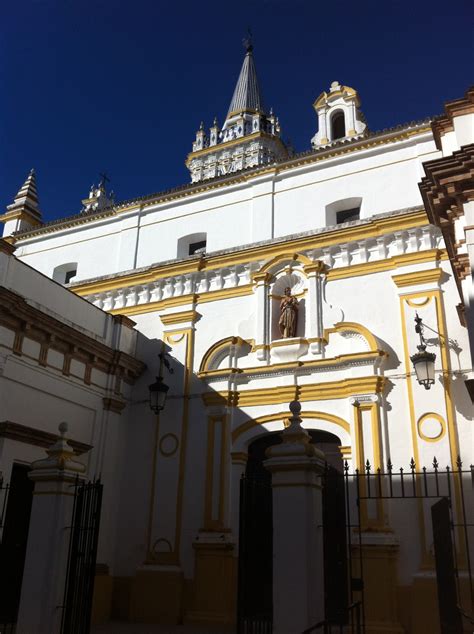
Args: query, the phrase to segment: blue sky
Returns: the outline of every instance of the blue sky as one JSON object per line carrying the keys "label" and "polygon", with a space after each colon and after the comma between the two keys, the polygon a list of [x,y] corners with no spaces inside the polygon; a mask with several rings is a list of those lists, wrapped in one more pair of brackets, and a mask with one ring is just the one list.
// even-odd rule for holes
{"label": "blue sky", "polygon": [[472,82],[473,55],[472,28],[474,13],[471,1],[391,1],[241,0],[236,3],[206,1],[94,0],[17,0],[3,5],[0,29],[0,78],[3,96],[0,102],[0,209],[10,203],[32,166],[36,168],[41,209],[46,220],[78,212],[92,182],[97,182],[100,170],[109,172],[118,201],[151,193],[190,181],[184,163],[201,119],[209,127],[215,114],[223,123],[244,54],[241,42],[249,25],[253,33],[255,61],[265,101],[279,116],[285,138],[290,138],[297,152],[308,149],[317,124],[312,102],[335,79],[357,89],[371,131],[440,113],[446,100],[461,96]]}

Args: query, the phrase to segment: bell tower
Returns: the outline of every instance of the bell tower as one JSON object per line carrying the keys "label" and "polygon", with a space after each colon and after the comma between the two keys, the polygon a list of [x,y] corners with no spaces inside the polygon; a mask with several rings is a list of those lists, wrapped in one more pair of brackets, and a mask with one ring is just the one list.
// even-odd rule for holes
{"label": "bell tower", "polygon": [[313,149],[342,140],[352,140],[366,136],[368,131],[364,115],[360,109],[360,100],[357,91],[350,87],[340,85],[338,81],[333,81],[328,92],[321,93],[313,105],[318,117],[318,130],[311,142]]}
{"label": "bell tower", "polygon": [[288,156],[288,150],[280,137],[280,123],[272,111],[265,108],[257,76],[253,54],[253,46],[250,38],[244,41],[246,52],[240,73],[223,127],[219,127],[216,118],[207,135],[202,124],[196,134],[191,153],[187,156],[186,165],[190,171],[192,183],[236,172],[247,168],[260,166]]}

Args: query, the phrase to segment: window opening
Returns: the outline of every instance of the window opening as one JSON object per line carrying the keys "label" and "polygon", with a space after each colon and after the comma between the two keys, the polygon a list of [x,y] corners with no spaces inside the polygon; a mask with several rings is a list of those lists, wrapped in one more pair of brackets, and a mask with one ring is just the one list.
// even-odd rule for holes
{"label": "window opening", "polygon": [[199,254],[201,253],[205,253],[206,249],[206,240],[203,240],[189,244],[189,255]]}
{"label": "window opening", "polygon": [[331,121],[332,129],[332,140],[336,140],[342,138],[346,136],[345,127],[345,122],[344,113],[341,111],[337,111],[333,116]]}
{"label": "window opening", "polygon": [[65,279],[64,283],[67,284],[71,281],[71,279],[75,277],[77,273],[77,270],[69,270],[71,271],[67,271],[65,275]]}
{"label": "window opening", "polygon": [[351,221],[358,220],[360,217],[360,207],[355,207],[357,208],[353,208],[337,212],[336,215],[336,223],[339,224]]}

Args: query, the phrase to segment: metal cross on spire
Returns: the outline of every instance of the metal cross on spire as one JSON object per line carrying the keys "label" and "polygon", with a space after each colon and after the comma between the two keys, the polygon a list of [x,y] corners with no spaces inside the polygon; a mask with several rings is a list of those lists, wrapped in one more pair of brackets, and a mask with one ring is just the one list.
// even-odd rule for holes
{"label": "metal cross on spire", "polygon": [[101,178],[101,180],[99,184],[99,188],[103,186],[104,188],[106,183],[106,182],[110,182],[110,178],[108,177],[107,172],[103,171],[105,172],[99,173],[99,175]]}
{"label": "metal cross on spire", "polygon": [[247,31],[247,35],[243,40],[243,45],[247,52],[252,52],[253,50],[253,39],[252,34],[250,29],[249,27]]}

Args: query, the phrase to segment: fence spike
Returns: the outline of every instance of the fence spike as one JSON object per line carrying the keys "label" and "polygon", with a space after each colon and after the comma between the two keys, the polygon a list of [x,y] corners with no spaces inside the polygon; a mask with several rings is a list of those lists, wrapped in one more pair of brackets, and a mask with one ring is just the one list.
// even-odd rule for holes
{"label": "fence spike", "polygon": [[458,454],[456,462],[456,466],[457,466],[459,471],[461,471],[462,467],[462,463],[460,455]]}
{"label": "fence spike", "polygon": [[387,462],[387,468],[388,472],[391,472],[393,468],[393,465],[391,459],[389,458]]}
{"label": "fence spike", "polygon": [[436,470],[438,470],[439,464],[435,456],[433,459],[433,468]]}
{"label": "fence spike", "polygon": [[413,457],[412,457],[410,461],[410,466],[412,473],[415,470],[416,466],[416,464]]}
{"label": "fence spike", "polygon": [[366,472],[369,474],[371,469],[371,466],[369,460],[367,459],[365,467]]}

